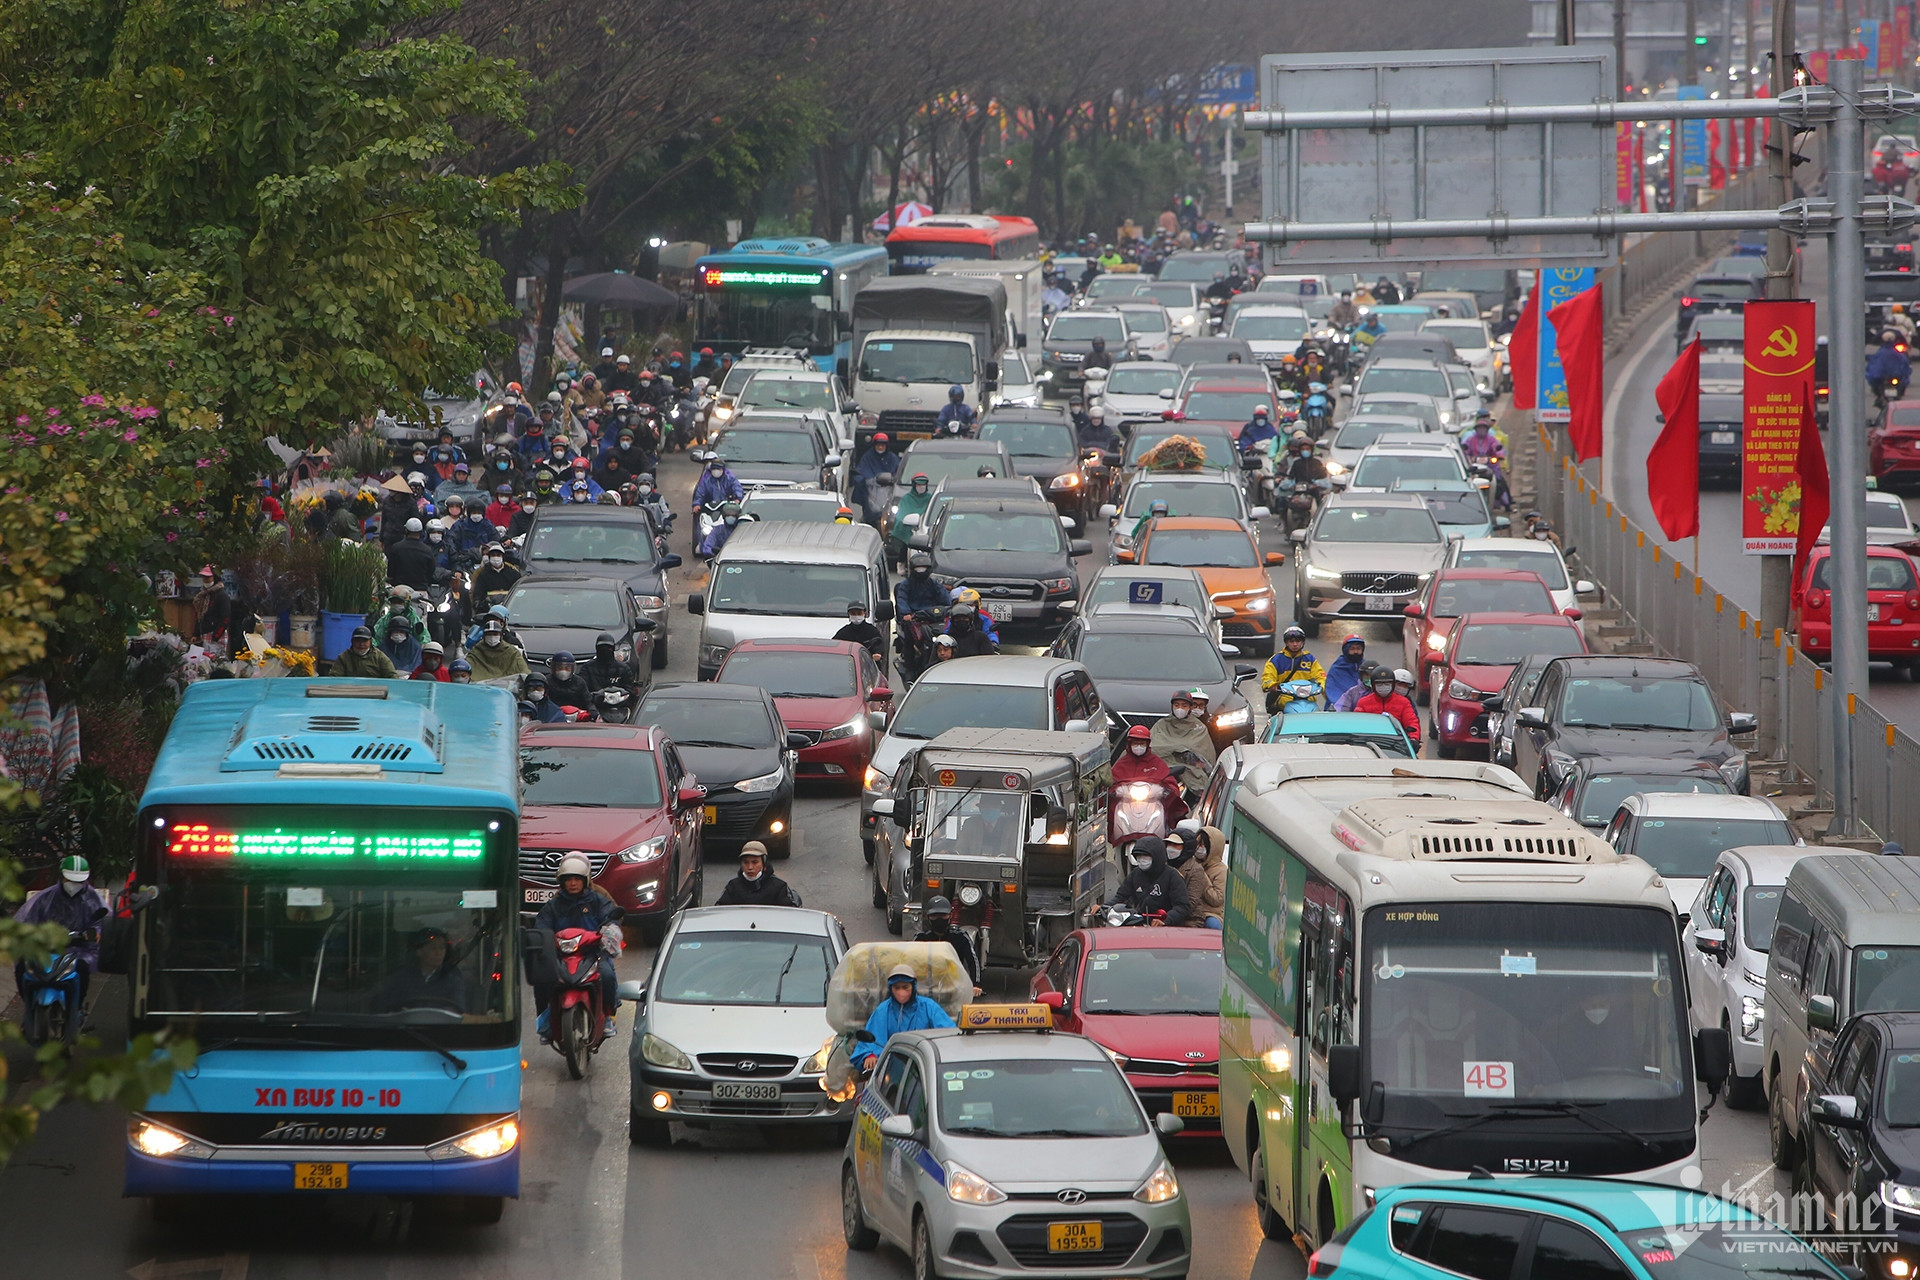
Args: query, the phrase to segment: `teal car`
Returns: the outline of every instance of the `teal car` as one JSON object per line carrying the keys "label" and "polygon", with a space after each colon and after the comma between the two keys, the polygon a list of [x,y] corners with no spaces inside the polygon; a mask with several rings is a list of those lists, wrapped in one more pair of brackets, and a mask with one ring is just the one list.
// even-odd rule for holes
{"label": "teal car", "polygon": [[1485,491],[1477,484],[1471,482],[1398,478],[1393,483],[1392,492],[1418,492],[1448,538],[1480,538],[1492,536],[1496,530],[1506,530],[1510,525],[1510,517],[1491,515]]}
{"label": "teal car", "polygon": [[1322,711],[1290,715],[1275,715],[1270,718],[1260,740],[1264,743],[1296,742],[1347,745],[1371,748],[1381,756],[1394,755],[1410,758],[1416,755],[1401,725],[1386,714]]}
{"label": "teal car", "polygon": [[1310,1278],[1421,1280],[1694,1280],[1778,1279],[1839,1280],[1862,1273],[1833,1265],[1803,1241],[1741,1205],[1707,1193],[1651,1183],[1554,1177],[1495,1180],[1483,1174],[1461,1181],[1404,1185],[1380,1191],[1377,1202],[1316,1251],[1307,1265]]}

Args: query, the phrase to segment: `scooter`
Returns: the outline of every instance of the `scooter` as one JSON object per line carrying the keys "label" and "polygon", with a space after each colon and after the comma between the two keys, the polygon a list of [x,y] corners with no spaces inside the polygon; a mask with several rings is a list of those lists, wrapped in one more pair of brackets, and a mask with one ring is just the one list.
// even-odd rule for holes
{"label": "scooter", "polygon": [[866,480],[863,502],[865,522],[878,529],[893,500],[895,474],[888,471]]}
{"label": "scooter", "polygon": [[895,646],[896,666],[904,684],[910,686],[933,662],[932,645],[942,617],[940,610],[925,609],[914,613],[901,615],[897,621]]}
{"label": "scooter", "polygon": [[1289,476],[1280,480],[1274,485],[1276,496],[1274,505],[1280,508],[1283,532],[1289,536],[1293,530],[1307,528],[1312,522],[1319,486],[1330,483],[1325,481],[1317,482],[1314,487],[1303,488]]}
{"label": "scooter", "polygon": [[[617,923],[611,922],[600,931],[576,928],[560,930],[554,936],[557,979],[548,1013],[550,1044],[565,1058],[570,1077],[581,1079],[588,1060],[604,1042],[605,1022],[611,1011],[603,1007],[599,960],[605,950],[617,955],[621,939]],[[614,921],[624,918],[617,907]]]}
{"label": "scooter", "polygon": [[1281,712],[1286,715],[1310,714],[1321,710],[1317,700],[1323,691],[1322,686],[1310,680],[1295,680],[1282,683],[1278,688],[1289,700],[1281,704]]}
{"label": "scooter", "polygon": [[449,652],[453,651],[458,641],[466,632],[468,619],[464,602],[466,598],[466,575],[456,569],[447,582],[436,582],[429,589],[428,631],[432,639],[438,642]]}
{"label": "scooter", "polygon": [[665,447],[677,450],[684,450],[694,444],[699,436],[698,423],[698,403],[691,395],[677,398],[669,408],[666,417]]}
{"label": "scooter", "polygon": [[1164,920],[1166,915],[1165,911],[1142,914],[1123,905],[1113,904],[1096,908],[1094,913],[1103,927],[1150,927],[1154,920]]}
{"label": "scooter", "polygon": [[710,502],[701,505],[698,511],[696,534],[695,555],[710,558],[717,555],[730,535],[732,527],[726,520],[723,514],[724,503]]}
{"label": "scooter", "polygon": [[99,908],[83,930],[69,931],[67,948],[43,961],[38,955],[28,955],[22,960],[21,994],[26,1006],[23,1019],[23,1035],[30,1044],[39,1046],[53,1039],[71,1048],[80,1033],[83,1016],[81,1005],[78,944],[97,939],[99,922],[108,915],[106,908]]}
{"label": "scooter", "polygon": [[1300,411],[1300,425],[1312,439],[1317,440],[1331,426],[1333,407],[1327,384],[1315,381],[1308,384],[1309,394]]}
{"label": "scooter", "polygon": [[[1110,843],[1117,847],[1146,835],[1164,836],[1177,816],[1184,816],[1186,805],[1164,784],[1142,780],[1113,785],[1110,815]],[[1177,805],[1178,815],[1169,814]]]}

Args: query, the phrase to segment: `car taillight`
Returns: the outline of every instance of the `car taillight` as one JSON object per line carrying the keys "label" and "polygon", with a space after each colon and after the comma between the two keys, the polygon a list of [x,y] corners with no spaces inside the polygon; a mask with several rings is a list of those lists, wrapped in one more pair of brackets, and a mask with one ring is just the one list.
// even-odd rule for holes
{"label": "car taillight", "polygon": [[1913,249],[1912,244],[1897,244],[1896,250],[1903,253],[1911,253]]}
{"label": "car taillight", "polygon": [[1905,605],[1910,610],[1920,611],[1920,591],[1909,591],[1905,597]]}
{"label": "car taillight", "polygon": [[1826,607],[1828,602],[1827,592],[1819,590],[1808,591],[1806,598],[1808,608],[1820,609]]}
{"label": "car taillight", "polygon": [[1696,305],[1697,299],[1692,297],[1683,296],[1680,300],[1682,307],[1690,307]]}
{"label": "car taillight", "polygon": [[1337,1269],[1344,1246],[1337,1242],[1330,1241],[1315,1251],[1308,1260],[1307,1275],[1315,1280],[1333,1275]]}

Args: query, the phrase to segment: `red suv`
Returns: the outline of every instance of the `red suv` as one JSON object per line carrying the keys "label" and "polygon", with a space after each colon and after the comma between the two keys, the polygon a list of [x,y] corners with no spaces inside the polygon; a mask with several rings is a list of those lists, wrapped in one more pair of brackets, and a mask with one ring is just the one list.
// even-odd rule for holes
{"label": "red suv", "polygon": [[523,787],[519,861],[522,913],[531,914],[557,893],[555,868],[562,857],[576,850],[586,857],[595,883],[626,910],[628,925],[637,924],[648,943],[657,944],[677,910],[700,905],[703,888],[701,825],[704,790],[683,767],[676,747],[662,732],[648,726],[561,722],[526,726],[520,736]]}
{"label": "red suv", "polygon": [[1432,737],[1441,758],[1455,758],[1464,747],[1483,751],[1489,743],[1485,703],[1502,691],[1513,668],[1534,654],[1573,655],[1589,653],[1584,637],[1574,621],[1555,613],[1486,612],[1463,615],[1452,629],[1441,662],[1431,675]]}
{"label": "red suv", "polygon": [[1888,405],[1883,422],[1869,431],[1870,470],[1882,485],[1891,488],[1896,481],[1920,479],[1920,400],[1902,400]]}
{"label": "red suv", "polygon": [[[1920,678],[1920,587],[1912,558],[1892,546],[1867,546],[1867,618],[1870,661],[1889,662],[1904,669],[1909,679]],[[1831,652],[1831,590],[1829,576],[1830,547],[1817,544],[1809,553],[1808,562],[1794,586],[1792,604],[1799,613],[1799,647],[1812,658],[1826,658]]]}
{"label": "red suv", "polygon": [[[1414,674],[1416,689],[1425,701],[1431,673],[1443,662],[1448,637],[1460,617],[1470,613],[1551,614],[1556,612],[1551,592],[1539,575],[1526,570],[1502,569],[1447,568],[1434,573],[1414,602],[1404,607],[1403,650],[1405,668]],[[1570,606],[1563,615],[1577,622],[1582,612]]]}
{"label": "red suv", "polygon": [[[735,644],[717,673],[715,682],[758,686],[772,695],[787,732],[804,736],[810,744],[799,748],[796,779],[846,784],[859,791],[893,695],[869,651],[853,641],[802,639],[748,639]],[[869,719],[874,713],[882,717],[877,723]]]}

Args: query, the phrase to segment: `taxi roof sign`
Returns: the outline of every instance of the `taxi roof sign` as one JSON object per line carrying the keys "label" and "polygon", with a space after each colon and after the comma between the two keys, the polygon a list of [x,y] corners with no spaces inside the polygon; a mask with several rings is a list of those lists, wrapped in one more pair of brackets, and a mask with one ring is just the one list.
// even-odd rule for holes
{"label": "taxi roof sign", "polygon": [[1037,1003],[1014,1004],[970,1004],[962,1008],[956,1025],[963,1031],[1002,1030],[1035,1030],[1046,1031],[1052,1029],[1052,1011],[1045,1005]]}

